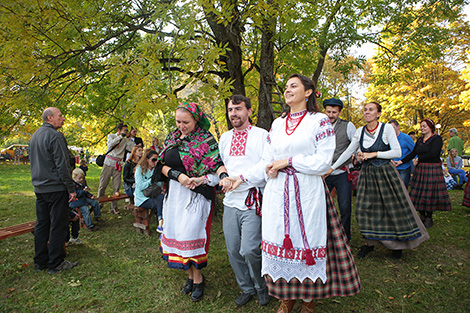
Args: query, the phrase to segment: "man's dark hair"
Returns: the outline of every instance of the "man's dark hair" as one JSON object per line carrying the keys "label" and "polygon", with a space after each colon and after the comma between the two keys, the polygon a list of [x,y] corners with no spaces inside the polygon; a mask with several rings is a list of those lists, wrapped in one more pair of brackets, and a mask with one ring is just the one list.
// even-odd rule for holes
{"label": "man's dark hair", "polygon": [[414,131],[409,131],[411,132],[408,132],[408,135],[412,136],[410,135],[416,135],[416,132]]}
{"label": "man's dark hair", "polygon": [[394,124],[395,126],[399,126],[399,125],[398,121],[394,119],[390,119],[388,123],[390,124]]}
{"label": "man's dark hair", "polygon": [[126,125],[122,122],[118,124],[117,129],[118,130],[120,130],[125,127],[127,128],[127,125]]}
{"label": "man's dark hair", "polygon": [[235,94],[237,95],[233,95],[228,99],[234,104],[239,104],[243,102],[244,102],[247,109],[250,109],[251,107],[251,103],[250,99],[242,95],[241,95]]}

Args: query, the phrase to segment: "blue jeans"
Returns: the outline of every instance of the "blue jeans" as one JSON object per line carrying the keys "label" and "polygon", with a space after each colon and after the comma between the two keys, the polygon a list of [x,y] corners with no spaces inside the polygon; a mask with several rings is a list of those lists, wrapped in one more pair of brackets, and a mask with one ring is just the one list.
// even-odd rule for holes
{"label": "blue jeans", "polygon": [[408,188],[410,181],[411,174],[412,168],[411,166],[405,169],[398,169],[400,176],[406,187],[407,188]]}
{"label": "blue jeans", "polygon": [[448,172],[452,175],[458,175],[459,179],[458,185],[459,184],[461,185],[467,182],[468,178],[466,176],[466,172],[464,170],[460,169],[456,170],[457,169],[449,169]]}
{"label": "blue jeans", "polygon": [[90,206],[94,214],[95,219],[96,218],[101,217],[100,205],[97,199],[94,199],[86,198],[87,205],[79,207],[78,208],[82,214],[85,223],[88,229],[94,226],[92,223],[90,213],[89,206]]}
{"label": "blue jeans", "polygon": [[125,190],[126,195],[130,197],[131,198],[135,197],[134,196],[134,194],[135,188],[130,187],[130,188]]}
{"label": "blue jeans", "polygon": [[163,204],[164,196],[165,195],[161,194],[156,197],[158,198],[150,198],[143,202],[139,207],[146,209],[149,209],[153,211],[156,211],[157,219],[160,220],[163,218],[162,213]]}
{"label": "blue jeans", "polygon": [[337,193],[338,204],[339,208],[341,217],[341,223],[345,231],[348,240],[352,239],[351,238],[351,232],[350,228],[351,222],[351,207],[352,187],[352,183],[348,180],[348,176],[347,172],[337,175],[329,175],[325,180],[327,185],[330,192],[336,187]]}

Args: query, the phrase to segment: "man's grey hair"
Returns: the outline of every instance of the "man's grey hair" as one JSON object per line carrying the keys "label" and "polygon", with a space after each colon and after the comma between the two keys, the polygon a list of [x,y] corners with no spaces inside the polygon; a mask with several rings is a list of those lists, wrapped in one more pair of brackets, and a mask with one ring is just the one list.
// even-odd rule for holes
{"label": "man's grey hair", "polygon": [[52,116],[54,113],[54,112],[53,108],[46,108],[43,113],[42,116],[43,123],[44,122],[48,122],[49,120],[48,121],[48,116]]}
{"label": "man's grey hair", "polygon": [[451,128],[449,131],[454,133],[457,134],[457,129],[455,128]]}

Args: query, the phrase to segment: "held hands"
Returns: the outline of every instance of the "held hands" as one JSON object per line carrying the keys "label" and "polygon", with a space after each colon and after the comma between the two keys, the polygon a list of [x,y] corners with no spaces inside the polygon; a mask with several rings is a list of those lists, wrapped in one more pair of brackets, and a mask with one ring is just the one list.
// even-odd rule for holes
{"label": "held hands", "polygon": [[227,177],[221,180],[219,184],[222,188],[223,193],[232,191],[238,187],[242,182],[241,178],[238,176],[234,176],[230,177]]}
{"label": "held hands", "polygon": [[394,165],[396,167],[402,164],[403,164],[401,160],[397,161],[392,160],[392,162]]}
{"label": "held hands", "polygon": [[377,156],[377,152],[358,152],[357,155],[358,160],[361,162],[365,161],[369,159],[376,158]]}
{"label": "held hands", "polygon": [[277,160],[273,162],[273,163],[266,166],[266,172],[269,177],[273,179],[277,177],[278,173],[278,171],[288,166],[289,164],[289,159],[285,159],[281,160]]}
{"label": "held hands", "polygon": [[186,174],[181,174],[178,176],[178,180],[181,185],[189,189],[194,189],[204,183],[204,177],[193,177],[189,178]]}

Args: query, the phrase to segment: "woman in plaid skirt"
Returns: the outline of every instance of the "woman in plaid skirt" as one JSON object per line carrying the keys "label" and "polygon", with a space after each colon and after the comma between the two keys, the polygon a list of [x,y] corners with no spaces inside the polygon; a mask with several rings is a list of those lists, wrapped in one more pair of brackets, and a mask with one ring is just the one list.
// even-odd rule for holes
{"label": "woman in plaid skirt", "polygon": [[358,159],[363,162],[359,180],[356,201],[356,217],[361,233],[366,241],[366,245],[362,246],[357,256],[359,258],[364,258],[369,252],[373,251],[375,245],[379,243],[392,251],[392,259],[401,259],[403,249],[412,249],[429,238],[428,234],[417,214],[399,175],[390,159],[401,157],[401,149],[392,125],[378,122],[381,112],[381,105],[375,102],[369,102],[364,107],[364,119],[367,125],[358,129],[349,146],[332,166],[333,170],[339,168],[359,147]]}
{"label": "woman in plaid skirt", "polygon": [[407,156],[400,161],[394,163],[398,165],[411,160],[417,155],[419,164],[415,167],[410,185],[410,197],[417,211],[419,211],[421,218],[427,228],[432,227],[433,225],[432,215],[435,210],[451,211],[451,204],[443,174],[440,156],[443,143],[441,136],[435,134],[435,123],[430,119],[424,119],[420,124],[423,137],[420,137],[416,143],[414,150]]}
{"label": "woman in plaid skirt", "polygon": [[356,267],[333,203],[322,177],[330,165],[335,147],[334,131],[327,116],[317,110],[313,81],[302,75],[294,74],[289,78],[284,95],[289,108],[282,116],[274,121],[268,137],[268,143],[263,156],[266,172],[269,177],[264,191],[262,210],[262,272],[269,290],[269,294],[281,300],[278,312],[291,312],[298,298],[302,300],[302,313],[313,312],[315,304],[314,299],[320,299],[336,296],[350,296],[358,293],[362,287]]}
{"label": "woman in plaid skirt", "polygon": [[[464,195],[462,204],[463,206],[470,207],[470,183],[467,182],[466,187],[464,190]],[[467,177],[468,179],[470,175],[468,171],[467,173]]]}

